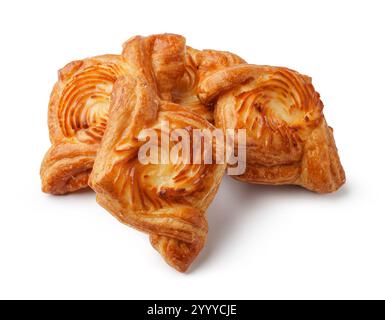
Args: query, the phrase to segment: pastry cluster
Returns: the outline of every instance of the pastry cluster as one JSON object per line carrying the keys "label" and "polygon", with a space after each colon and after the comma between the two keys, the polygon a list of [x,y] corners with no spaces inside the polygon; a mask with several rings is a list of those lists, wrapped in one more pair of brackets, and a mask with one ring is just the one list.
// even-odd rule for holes
{"label": "pastry cluster", "polygon": [[[308,76],[286,68],[247,64],[243,59],[233,53],[211,50],[197,50],[187,46],[184,37],[170,33],[146,37],[136,36],[125,42],[122,55],[105,55],[72,62],[59,71],[59,78],[53,89],[49,105],[48,125],[52,145],[45,156],[41,168],[42,190],[47,193],[59,195],[90,187],[96,192],[97,202],[123,223],[149,234],[151,243],[171,266],[182,272],[186,271],[204,246],[208,230],[205,214],[217,191],[228,164],[222,162],[200,163],[182,161],[175,163],[144,163],[138,160],[140,149],[145,142],[138,137],[144,129],[152,129],[160,140],[166,133],[161,125],[166,121],[172,129],[184,129],[191,133],[197,129],[212,132],[216,130],[245,129],[247,139],[241,148],[246,149],[245,172],[233,178],[249,183],[278,185],[283,184],[295,184],[319,193],[335,192],[345,181],[345,174],[339,159],[331,128],[327,124],[322,111],[323,105]],[[213,143],[213,152],[219,147]]]}

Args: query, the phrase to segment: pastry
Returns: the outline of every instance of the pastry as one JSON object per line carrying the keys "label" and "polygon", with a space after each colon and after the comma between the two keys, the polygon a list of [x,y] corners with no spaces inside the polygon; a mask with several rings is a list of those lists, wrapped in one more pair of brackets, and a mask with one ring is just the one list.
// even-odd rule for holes
{"label": "pastry", "polygon": [[[42,190],[47,193],[56,194],[64,194],[88,187],[88,180],[99,145],[105,129],[108,118],[111,91],[114,83],[118,77],[123,76],[127,73],[127,65],[123,57],[116,55],[107,55],[71,62],[59,72],[59,80],[53,90],[49,106],[49,121],[50,137],[52,144],[43,161],[41,168]],[[244,60],[231,53],[212,50],[205,50],[201,51],[185,46],[185,39],[181,36],[171,35],[180,39],[175,55],[183,56],[178,67],[180,72],[170,92],[163,80],[170,68],[167,61],[159,61],[154,67],[154,81],[161,83],[163,87],[158,88],[159,93],[165,100],[183,105],[190,110],[199,114],[212,123],[214,122],[213,112],[212,108],[201,103],[197,94],[199,79],[219,69],[237,64],[244,63]],[[155,35],[148,38],[147,44],[152,45],[156,43],[161,36],[165,39],[166,35]]]}
{"label": "pastry", "polygon": [[263,184],[296,184],[319,193],[326,193],[336,191],[345,181],[345,174],[338,155],[333,135],[333,130],[328,126],[323,114],[323,106],[319,94],[315,91],[310,78],[290,69],[284,68],[243,64],[218,71],[205,78],[200,84],[198,91],[201,101],[206,104],[215,103],[215,124],[224,130],[229,128],[238,129],[245,128],[247,133],[246,150],[246,173],[233,177],[244,182]]}
{"label": "pastry", "polygon": [[[174,90],[184,73],[184,38],[173,35],[161,35],[146,38],[136,37],[125,44],[123,55],[129,63],[129,76],[118,80],[113,91],[110,119],[89,182],[97,194],[97,202],[122,222],[137,229],[150,234],[151,243],[171,266],[182,272],[186,271],[204,246],[207,232],[207,224],[205,213],[217,190],[224,174],[225,164],[193,164],[189,154],[187,163],[182,161],[158,163],[143,164],[140,160],[140,151],[146,142],[139,138],[144,130],[152,129],[156,134],[156,142],[168,136],[168,130],[183,129],[191,143],[193,129],[213,130],[216,128],[201,116],[185,107],[169,101]],[[174,147],[177,142],[170,141],[170,149],[165,149],[162,144],[156,154],[170,156],[169,150]],[[165,130],[164,123],[168,124],[169,129]]]}
{"label": "pastry", "polygon": [[42,190],[47,193],[56,194],[64,194],[88,187],[88,180],[99,145],[105,129],[108,117],[112,88],[117,78],[126,74],[127,66],[123,59],[117,55],[105,55],[72,62],[59,71],[59,78],[53,89],[50,100],[48,120],[50,139],[52,144],[43,161],[41,168]]}
{"label": "pastry", "polygon": [[172,93],[172,98],[173,102],[186,106],[190,110],[199,114],[212,123],[214,123],[213,106],[203,104],[199,98],[197,92],[200,81],[201,81],[212,73],[223,68],[245,63],[243,59],[232,53],[223,51],[209,50],[197,50],[190,47],[186,47],[185,70],[184,75],[177,84]]}
{"label": "pastry", "polygon": [[[210,50],[197,50],[186,46],[184,37],[170,33],[145,37],[136,36],[124,43],[122,55],[106,55],[72,62],[59,71],[59,78],[51,94],[48,122],[51,144],[41,166],[42,191],[53,194],[65,194],[90,186],[96,193],[97,202],[123,223],[148,234],[152,245],[172,267],[181,272],[186,272],[204,246],[208,230],[205,213],[214,198],[226,169],[228,146],[220,144],[215,132],[225,133],[230,129],[246,131],[244,142],[236,135],[229,140],[235,143],[235,158],[243,151],[247,155],[241,163],[245,171],[233,177],[244,182],[270,185],[295,184],[320,193],[335,192],[345,181],[345,175],[337,152],[332,129],[328,126],[323,113],[323,105],[308,76],[286,68],[251,65],[236,55],[229,52]],[[216,137],[207,144],[206,137],[199,137],[200,147],[196,149],[196,130]],[[204,162],[207,156],[212,157],[211,162]],[[231,170],[236,166],[228,163]]]}

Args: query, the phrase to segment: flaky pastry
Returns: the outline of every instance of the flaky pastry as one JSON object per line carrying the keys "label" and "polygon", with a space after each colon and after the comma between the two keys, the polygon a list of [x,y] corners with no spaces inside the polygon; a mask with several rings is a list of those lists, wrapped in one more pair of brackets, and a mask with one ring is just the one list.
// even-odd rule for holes
{"label": "flaky pastry", "polygon": [[[97,201],[123,223],[150,234],[152,244],[170,265],[180,271],[185,272],[204,246],[207,232],[207,224],[205,213],[217,190],[225,170],[225,164],[194,164],[178,162],[158,164],[154,163],[144,164],[139,160],[139,151],[145,142],[138,138],[143,129],[152,129],[156,132],[158,139],[168,135],[162,123],[168,122],[170,130],[185,129],[189,132],[189,140],[193,129],[215,130],[214,126],[198,114],[181,105],[170,102],[173,93],[185,71],[184,60],[184,38],[173,35],[161,35],[144,38],[136,37],[125,43],[123,55],[129,63],[129,76],[118,80],[113,91],[110,118],[89,182],[97,194]],[[169,151],[161,147],[159,154],[165,152],[169,155]],[[171,149],[176,142],[170,142]]]}
{"label": "flaky pastry", "polygon": [[205,78],[216,71],[232,66],[245,63],[243,59],[232,53],[224,51],[208,50],[197,50],[190,47],[186,47],[185,67],[185,71],[183,76],[177,84],[172,93],[172,101],[185,106],[190,110],[202,115],[205,119],[212,123],[214,123],[213,109],[211,105],[204,105],[198,96],[198,87],[200,82]]}
{"label": "flaky pastry", "polygon": [[[123,56],[113,55],[107,55],[71,62],[59,72],[59,79],[52,92],[49,107],[49,127],[52,146],[47,153],[43,161],[41,168],[42,190],[47,193],[56,194],[64,194],[88,187],[88,178],[105,129],[109,114],[110,97],[113,85],[118,77],[126,75],[127,69],[123,50]],[[231,53],[212,50],[205,50],[201,51],[185,46],[185,39],[181,36],[171,35],[179,39],[178,46],[173,54],[183,58],[178,66],[179,74],[174,80],[174,85],[170,91],[163,80],[171,70],[167,60],[159,60],[155,55],[151,57],[153,63],[154,77],[154,84],[158,87],[158,91],[164,100],[183,105],[190,110],[199,114],[212,123],[214,122],[213,112],[212,108],[201,103],[198,97],[197,89],[200,79],[217,70],[245,62],[241,58]],[[162,36],[164,40],[166,35],[155,35],[147,38],[147,45],[151,46],[156,44]],[[164,95],[167,90],[167,96]]]}
{"label": "flaky pastry", "polygon": [[42,191],[53,194],[63,194],[71,192],[87,187],[89,175],[92,169],[95,157],[108,120],[111,93],[114,84],[118,77],[126,75],[127,66],[122,57],[115,55],[105,55],[72,62],[59,71],[59,78],[53,89],[49,105],[49,112],[48,119],[50,138],[52,144],[43,161],[41,168]]}
{"label": "flaky pastry", "polygon": [[201,99],[205,104],[216,101],[215,124],[223,129],[232,128],[236,129],[243,128],[247,130],[247,151],[246,172],[242,175],[233,177],[245,182],[265,184],[296,184],[316,192],[323,193],[332,192],[338,189],[345,181],[345,175],[337,151],[332,130],[327,124],[322,111],[323,105],[318,94],[314,89],[310,78],[287,68],[250,65],[245,64],[221,70],[204,79],[200,84],[199,93]]}
{"label": "flaky pastry", "polygon": [[[48,120],[51,146],[41,165],[42,190],[52,194],[65,194],[90,186],[97,193],[97,202],[123,223],[149,234],[152,245],[172,267],[182,272],[186,271],[204,246],[208,230],[205,214],[217,191],[226,167],[225,162],[216,162],[216,151],[221,147],[214,139],[209,150],[201,150],[201,160],[205,158],[205,152],[210,152],[214,157],[209,165],[193,161],[196,154],[180,152],[172,154],[171,150],[180,145],[181,141],[172,137],[171,131],[183,129],[191,146],[195,143],[192,132],[197,129],[213,132],[216,126],[225,131],[229,129],[246,129],[246,172],[234,178],[245,182],[263,184],[296,184],[318,193],[334,192],[345,182],[345,174],[340,162],[332,130],[327,124],[323,112],[323,104],[308,77],[290,69],[246,64],[243,59],[229,52],[210,50],[197,50],[186,46],[184,37],[170,34],[135,37],[124,43],[122,55],[106,55],[72,62],[59,71],[59,79],[51,94]],[[143,146],[153,147],[143,137],[143,132],[149,130],[155,134],[157,162],[143,162]],[[236,140],[235,151],[244,145]],[[162,140],[171,138],[165,146]]]}

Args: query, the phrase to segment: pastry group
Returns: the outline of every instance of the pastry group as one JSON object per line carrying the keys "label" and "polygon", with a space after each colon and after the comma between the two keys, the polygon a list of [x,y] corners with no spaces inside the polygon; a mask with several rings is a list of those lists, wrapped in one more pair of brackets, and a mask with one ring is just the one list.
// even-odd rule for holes
{"label": "pastry group", "polygon": [[[231,177],[247,183],[276,185],[295,184],[319,193],[335,192],[345,181],[345,174],[340,162],[332,131],[322,113],[323,105],[309,78],[295,71],[285,68],[247,64],[243,59],[233,53],[211,50],[197,50],[187,46],[184,37],[170,33],[146,37],[136,36],[125,42],[121,55],[105,55],[72,62],[59,71],[58,81],[53,88],[49,104],[48,122],[51,145],[43,160],[40,173],[44,192],[56,195],[67,194],[90,186],[96,193],[97,202],[121,222],[148,234],[152,245],[170,266],[182,272],[187,270],[204,246],[208,230],[205,212],[214,198],[223,177],[232,164],[217,160],[216,155],[222,146],[214,142],[208,147],[215,160],[209,163],[195,161],[191,153],[176,152],[177,161],[143,163],[140,159],[141,149],[147,141],[140,138],[143,130],[152,130],[158,142],[172,130],[185,132],[185,140],[195,143],[194,135],[197,130],[213,133],[217,130],[244,130],[246,139],[242,145],[236,138],[233,143],[246,154],[244,173]],[[157,152],[170,158],[170,149],[178,146],[179,140],[175,139],[165,148],[162,144]]]}

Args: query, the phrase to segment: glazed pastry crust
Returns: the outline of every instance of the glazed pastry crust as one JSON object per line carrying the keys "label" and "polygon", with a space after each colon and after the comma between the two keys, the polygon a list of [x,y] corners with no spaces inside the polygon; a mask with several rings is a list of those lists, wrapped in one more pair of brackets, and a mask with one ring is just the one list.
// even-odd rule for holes
{"label": "glazed pastry crust", "polygon": [[127,67],[123,59],[117,55],[105,55],[72,62],[59,71],[59,78],[53,89],[49,104],[48,125],[52,146],[47,153],[42,163],[41,169],[42,189],[45,193],[58,194],[64,194],[88,187],[88,178],[91,171],[96,154],[107,123],[108,117],[111,91],[114,83],[118,77],[125,75]]}
{"label": "glazed pastry crust", "polygon": [[[195,164],[185,164],[181,158],[178,163],[146,164],[140,161],[140,151],[146,142],[142,138],[143,129],[153,129],[159,142],[168,133],[163,125],[166,120],[172,129],[186,129],[191,146],[193,129],[246,129],[246,173],[233,177],[244,182],[270,185],[295,184],[320,193],[335,192],[345,181],[345,174],[338,155],[332,129],[328,126],[322,111],[323,105],[309,78],[295,71],[285,68],[246,64],[243,59],[229,52],[210,50],[197,50],[186,46],[185,38],[178,35],[164,34],[145,37],[136,36],[124,43],[122,55],[106,55],[72,62],[59,71],[59,78],[53,89],[50,99],[48,121],[51,146],[42,162],[41,175],[43,191],[52,194],[65,194],[90,186],[96,192],[97,202],[123,223],[148,234],[152,245],[172,267],[182,272],[186,271],[204,247],[208,230],[205,213],[215,196],[225,171],[226,164]],[[215,156],[218,146],[213,142],[211,152]],[[158,158],[166,153],[170,156],[170,151],[161,149]],[[177,141],[171,141],[170,148],[177,146]]]}
{"label": "glazed pastry crust", "polygon": [[186,47],[185,64],[185,71],[182,77],[172,92],[172,101],[187,107],[190,110],[199,114],[212,124],[214,123],[213,107],[209,104],[203,104],[198,95],[198,88],[200,82],[214,72],[224,68],[245,63],[243,59],[232,53],[224,51],[208,50],[197,50],[190,47]]}
{"label": "glazed pastry crust", "polygon": [[[172,35],[154,35],[146,38],[141,44],[156,53],[149,57],[129,57],[124,48],[122,56],[116,55],[107,55],[71,62],[59,71],[59,78],[53,89],[49,105],[48,125],[52,146],[47,153],[42,163],[41,172],[42,188],[43,192],[60,195],[76,191],[88,187],[88,178],[108,120],[109,114],[110,97],[115,81],[128,73],[127,59],[133,59],[138,63],[151,63],[152,65],[142,66],[144,70],[150,70],[146,77],[151,80],[158,91],[159,96],[164,100],[183,105],[188,109],[199,114],[212,123],[214,122],[213,111],[212,107],[204,105],[200,100],[197,93],[198,83],[206,76],[217,70],[245,62],[241,58],[231,53],[212,50],[205,50],[201,51],[185,46],[185,40],[182,36]],[[174,51],[162,56],[160,46],[176,37],[180,40],[176,47],[167,49]],[[170,61],[176,61],[175,57],[179,59],[177,64],[171,66]],[[145,39],[139,36],[132,39]],[[171,82],[163,81],[172,78]]]}
{"label": "glazed pastry crust", "polygon": [[276,67],[249,65],[245,64],[221,70],[204,79],[200,84],[199,93],[201,100],[206,103],[216,101],[215,121],[216,125],[224,130],[229,128],[238,129],[246,129],[247,135],[246,154],[247,158],[245,174],[233,177],[244,182],[263,184],[297,184],[315,192],[324,193],[336,191],[345,181],[345,174],[339,158],[333,135],[333,131],[327,124],[322,112],[323,106],[318,93],[314,90],[310,78],[290,69]]}
{"label": "glazed pastry crust", "polygon": [[170,124],[170,129],[185,129],[192,134],[193,128],[212,130],[216,128],[201,116],[185,107],[168,101],[185,72],[184,57],[184,38],[176,35],[159,35],[146,38],[134,37],[125,44],[123,54],[129,65],[129,76],[118,80],[114,88],[109,122],[89,182],[97,194],[97,201],[122,222],[150,235],[151,243],[171,266],[182,272],[186,271],[204,246],[208,229],[205,212],[217,191],[225,169],[225,164],[186,164],[182,163],[172,164],[141,164],[138,155],[140,148],[145,143],[138,138],[143,129],[154,129],[159,138],[165,134],[162,124],[166,121]]}

